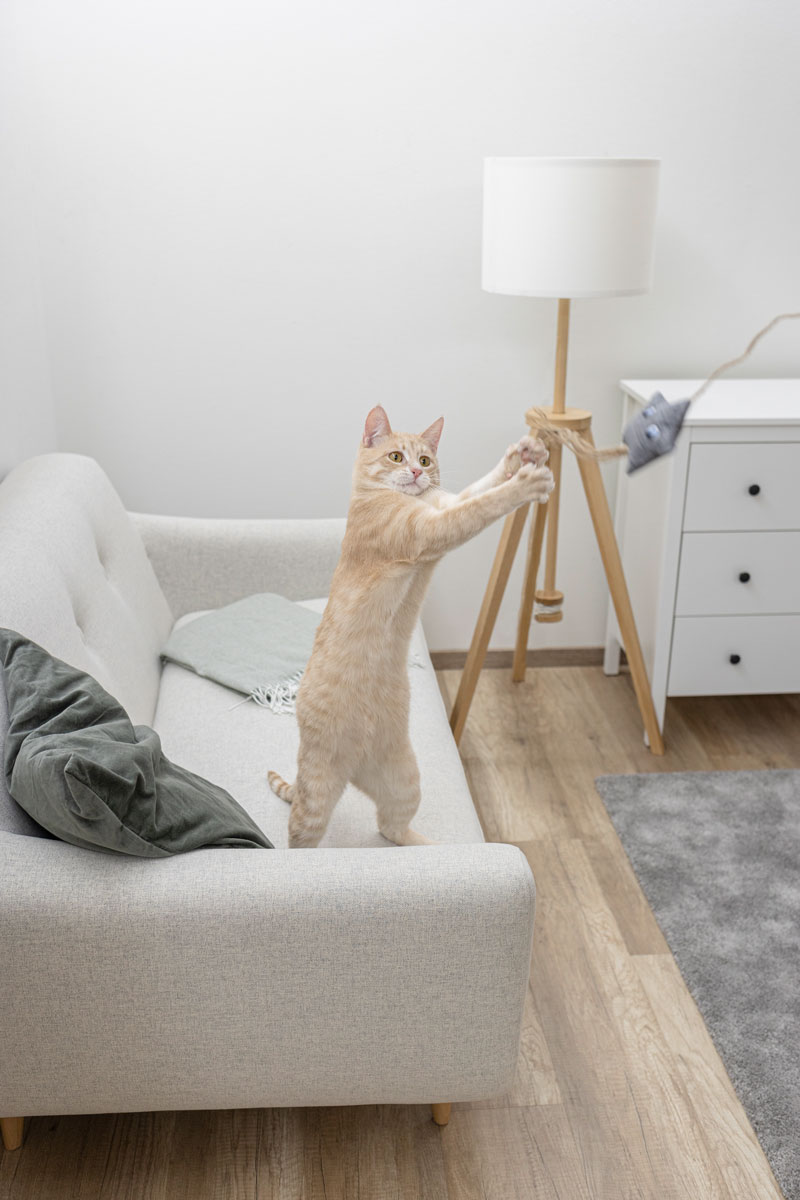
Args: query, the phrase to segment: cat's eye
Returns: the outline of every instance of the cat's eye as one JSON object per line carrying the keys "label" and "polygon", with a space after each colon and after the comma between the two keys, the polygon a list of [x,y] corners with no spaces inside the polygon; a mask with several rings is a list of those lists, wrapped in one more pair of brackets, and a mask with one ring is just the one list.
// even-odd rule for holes
{"label": "cat's eye", "polygon": [[419,457],[419,464],[424,468],[430,466],[431,462],[430,458],[424,455]]}
{"label": "cat's eye", "polygon": [[389,453],[388,457],[394,462],[399,463],[403,461],[403,456],[399,451],[394,451]]}

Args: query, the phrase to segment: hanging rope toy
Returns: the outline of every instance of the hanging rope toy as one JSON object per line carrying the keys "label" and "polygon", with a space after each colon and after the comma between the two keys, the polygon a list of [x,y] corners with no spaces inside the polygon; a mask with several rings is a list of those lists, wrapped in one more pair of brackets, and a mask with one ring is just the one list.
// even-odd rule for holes
{"label": "hanging rope toy", "polygon": [[700,397],[721,374],[747,359],[759,341],[781,321],[800,318],[800,312],[779,314],[756,334],[742,354],[718,367],[693,394],[690,398],[671,403],[658,391],[652,396],[647,406],[630,421],[623,431],[623,445],[602,448],[596,448],[577,433],[557,426],[549,420],[547,410],[534,408],[529,411],[536,419],[536,432],[546,443],[555,441],[568,446],[579,456],[605,460],[617,457],[628,457],[627,473],[631,473],[673,450],[687,411],[692,403]]}

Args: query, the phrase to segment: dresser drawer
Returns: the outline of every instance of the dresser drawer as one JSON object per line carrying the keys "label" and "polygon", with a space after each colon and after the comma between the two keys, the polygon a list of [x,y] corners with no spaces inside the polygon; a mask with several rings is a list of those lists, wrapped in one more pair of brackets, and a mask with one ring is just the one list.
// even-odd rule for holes
{"label": "dresser drawer", "polygon": [[[773,443],[696,443],[691,445],[683,528],[690,531],[737,530],[800,530],[800,442],[777,442]],[[757,487],[757,494],[750,494]]]}
{"label": "dresser drawer", "polygon": [[685,533],[682,538],[676,607],[676,616],[727,614],[800,614],[800,532],[724,532],[720,533]]}
{"label": "dresser drawer", "polygon": [[[800,692],[800,615],[777,616],[675,617],[667,693],[671,696]],[[739,655],[740,662],[732,664],[731,657]]]}

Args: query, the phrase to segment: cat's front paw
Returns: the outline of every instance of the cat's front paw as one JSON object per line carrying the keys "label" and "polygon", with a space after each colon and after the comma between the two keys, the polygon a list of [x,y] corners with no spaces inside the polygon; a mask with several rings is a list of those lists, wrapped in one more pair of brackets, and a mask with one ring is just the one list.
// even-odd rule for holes
{"label": "cat's front paw", "polygon": [[522,464],[531,463],[538,467],[544,466],[548,458],[549,453],[547,447],[541,439],[527,435],[520,439],[517,448]]}
{"label": "cat's front paw", "polygon": [[501,464],[501,471],[505,480],[511,479],[520,469],[522,462],[518,442],[508,446]]}
{"label": "cat's front paw", "polygon": [[543,466],[548,459],[548,450],[540,439],[526,435],[517,442],[508,447],[503,460],[503,472],[507,480],[515,476],[522,467],[527,464],[533,464],[537,466]]}
{"label": "cat's front paw", "polygon": [[546,502],[554,487],[554,478],[550,469],[543,466],[537,466],[532,463],[524,463],[509,484],[520,497],[518,503],[536,502],[541,503]]}

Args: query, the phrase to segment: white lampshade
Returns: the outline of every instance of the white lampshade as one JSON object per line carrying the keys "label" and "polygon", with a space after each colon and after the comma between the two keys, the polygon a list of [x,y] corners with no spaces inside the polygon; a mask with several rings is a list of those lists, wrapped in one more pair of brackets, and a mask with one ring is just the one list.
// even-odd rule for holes
{"label": "white lampshade", "polygon": [[654,235],[660,159],[494,157],[485,159],[482,286],[486,291],[540,297],[575,298],[630,295],[648,291],[652,282]]}

